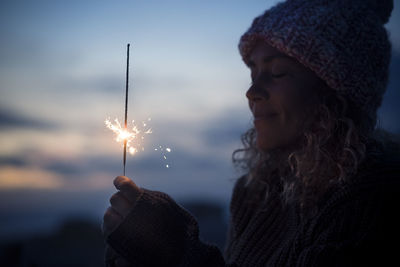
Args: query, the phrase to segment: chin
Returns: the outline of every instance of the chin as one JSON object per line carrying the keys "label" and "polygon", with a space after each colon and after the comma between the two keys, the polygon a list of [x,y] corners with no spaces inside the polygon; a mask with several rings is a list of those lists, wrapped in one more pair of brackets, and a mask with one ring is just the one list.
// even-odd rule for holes
{"label": "chin", "polygon": [[261,139],[257,138],[256,143],[258,149],[261,150],[266,151],[274,149],[278,147],[278,144],[275,142],[274,142],[272,138],[268,138],[268,140],[265,140],[265,138]]}
{"label": "chin", "polygon": [[276,139],[270,138],[264,138],[260,139],[256,138],[256,144],[258,149],[266,152],[269,151],[275,150],[286,151],[292,151],[298,149],[299,143],[300,145],[300,140],[296,139],[293,139],[293,140],[289,142],[285,142],[285,140],[281,138]]}

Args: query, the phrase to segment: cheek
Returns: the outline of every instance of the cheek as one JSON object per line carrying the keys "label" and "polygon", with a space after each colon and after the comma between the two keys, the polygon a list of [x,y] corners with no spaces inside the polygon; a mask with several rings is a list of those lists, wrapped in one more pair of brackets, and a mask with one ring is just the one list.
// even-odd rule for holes
{"label": "cheek", "polygon": [[283,128],[283,135],[288,139],[292,139],[300,133],[303,124],[304,118],[304,113],[306,108],[303,96],[296,94],[289,95],[285,95],[282,99],[282,106],[284,117],[283,115],[281,124]]}
{"label": "cheek", "polygon": [[282,121],[282,138],[286,143],[290,143],[293,140],[300,134],[301,134],[303,122],[303,118],[300,110],[295,110],[291,109],[286,112],[286,115],[284,121]]}
{"label": "cheek", "polygon": [[273,106],[280,109],[280,115],[275,120],[267,121],[256,127],[257,133],[257,144],[260,149],[270,149],[285,146],[295,141],[301,132],[303,121],[303,111],[304,107],[302,102],[300,100],[298,95],[294,94],[284,93],[276,91],[271,91],[271,103],[275,104]]}

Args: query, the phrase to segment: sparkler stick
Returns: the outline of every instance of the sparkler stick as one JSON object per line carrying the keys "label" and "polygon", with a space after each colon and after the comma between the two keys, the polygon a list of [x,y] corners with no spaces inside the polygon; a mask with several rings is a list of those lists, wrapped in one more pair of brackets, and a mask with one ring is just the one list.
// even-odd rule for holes
{"label": "sparkler stick", "polygon": [[[125,113],[124,130],[127,131],[127,118],[128,100],[128,90],[129,72],[129,51],[130,45],[128,42],[127,47],[127,56],[126,75],[126,82],[125,101]],[[123,158],[123,174],[125,177],[126,167],[126,156],[127,140],[128,142],[127,138],[124,139]]]}
{"label": "sparkler stick", "polygon": [[[136,123],[132,119],[132,129],[130,130],[127,129],[127,116],[128,106],[129,64],[129,51],[130,45],[128,42],[127,47],[126,79],[125,98],[125,112],[124,125],[122,125],[116,117],[113,124],[109,118],[104,121],[107,128],[113,131],[116,136],[116,141],[123,144],[123,174],[125,177],[126,169],[126,165],[127,149],[130,155],[134,155],[140,151],[144,151],[144,146],[140,142],[144,140],[146,135],[151,134],[153,130],[146,123],[152,120],[149,117],[146,122],[142,120],[142,123]],[[153,150],[160,151],[163,155],[164,160],[168,160],[167,159],[165,152],[171,152],[171,149],[167,147],[159,146],[160,147]],[[170,168],[169,164],[166,164],[165,167]]]}

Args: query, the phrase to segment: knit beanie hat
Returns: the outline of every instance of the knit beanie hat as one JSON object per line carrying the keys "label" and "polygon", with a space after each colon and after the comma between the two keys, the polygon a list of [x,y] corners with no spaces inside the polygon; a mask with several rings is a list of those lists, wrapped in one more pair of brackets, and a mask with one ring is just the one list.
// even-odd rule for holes
{"label": "knit beanie hat", "polygon": [[383,95],[387,87],[391,48],[387,32],[383,26],[388,22],[393,6],[393,0],[288,0],[273,7],[260,16],[255,18],[250,28],[242,36],[239,43],[239,50],[245,63],[248,64],[248,57],[256,42],[260,40],[264,41],[281,52],[296,59],[302,64],[310,69],[330,87],[351,100],[365,114],[376,119],[376,112],[381,104]]}

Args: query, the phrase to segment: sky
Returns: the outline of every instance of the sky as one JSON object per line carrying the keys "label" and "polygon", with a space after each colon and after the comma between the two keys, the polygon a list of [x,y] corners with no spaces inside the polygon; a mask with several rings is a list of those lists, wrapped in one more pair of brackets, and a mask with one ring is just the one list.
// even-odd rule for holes
{"label": "sky", "polygon": [[[237,49],[239,38],[248,28],[255,17],[278,1],[259,0],[249,1],[208,1],[180,0],[114,1],[2,0],[0,6],[0,239],[19,233],[42,231],[69,216],[88,216],[100,220],[114,190],[112,179],[122,174],[122,149],[104,123],[106,118],[123,120],[124,108],[126,45],[130,42],[130,85],[128,118],[140,124],[144,120],[153,131],[142,143],[145,150],[133,156],[127,156],[127,175],[141,187],[166,192],[179,201],[190,199],[204,199],[228,204],[234,180],[241,174],[232,167],[231,153],[240,146],[240,135],[252,125],[245,95],[250,83],[249,71],[242,62]],[[390,30],[393,49],[390,82],[379,115],[381,126],[393,132],[400,133],[400,128],[396,118],[399,110],[400,31],[400,12],[396,5],[386,29]],[[171,152],[160,151],[160,147],[171,148]]]}

